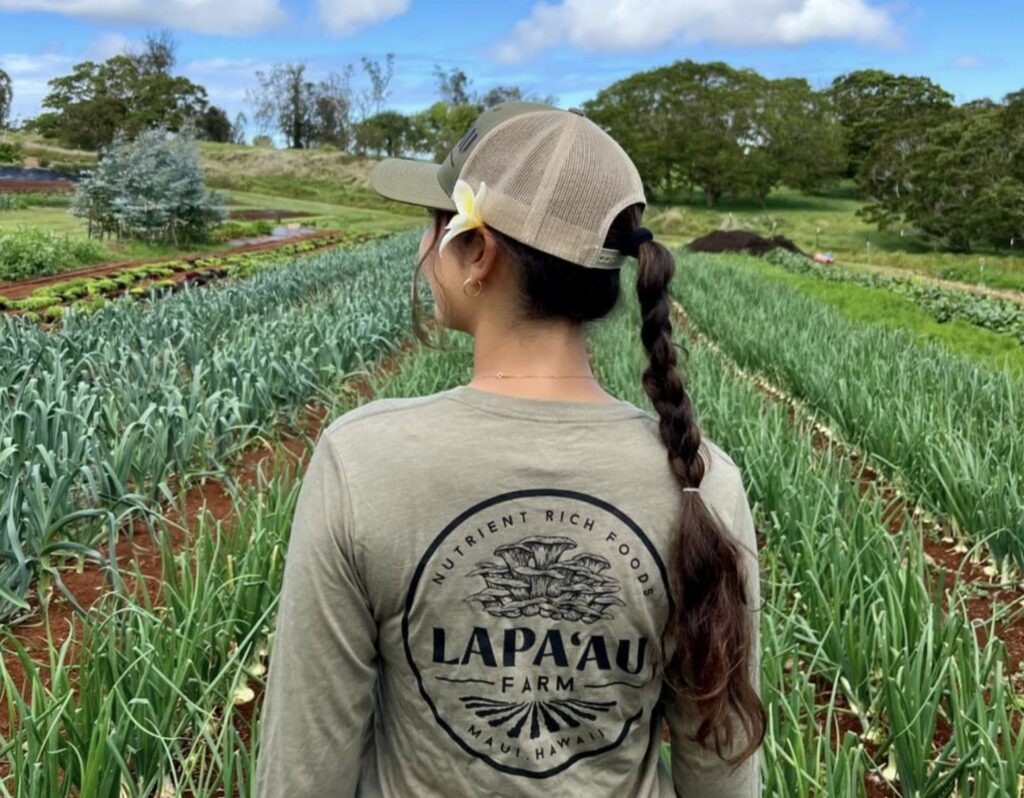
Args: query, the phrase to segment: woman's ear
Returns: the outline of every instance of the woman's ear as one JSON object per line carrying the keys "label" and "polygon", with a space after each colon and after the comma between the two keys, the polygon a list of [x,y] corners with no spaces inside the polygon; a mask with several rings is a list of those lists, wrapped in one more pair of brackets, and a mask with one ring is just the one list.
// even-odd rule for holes
{"label": "woman's ear", "polygon": [[499,251],[500,245],[494,232],[485,226],[475,229],[465,244],[463,261],[470,269],[470,277],[482,281],[492,274],[499,258]]}

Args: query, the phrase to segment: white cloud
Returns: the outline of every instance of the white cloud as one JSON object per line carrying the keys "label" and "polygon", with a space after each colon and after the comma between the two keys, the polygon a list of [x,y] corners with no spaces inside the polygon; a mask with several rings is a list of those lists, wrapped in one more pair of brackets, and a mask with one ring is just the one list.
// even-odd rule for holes
{"label": "white cloud", "polygon": [[12,80],[14,95],[11,117],[21,119],[36,115],[40,110],[39,106],[42,99],[49,91],[48,80],[52,78],[69,72],[73,62],[71,58],[56,52],[39,54],[13,53],[0,53],[0,69],[9,74]]}
{"label": "white cloud", "polygon": [[244,35],[260,32],[284,20],[284,13],[276,0],[0,0],[0,11],[44,11],[111,22],[165,26],[175,29],[215,35]]}
{"label": "white cloud", "polygon": [[797,45],[818,39],[848,39],[867,44],[891,45],[899,41],[894,24],[888,12],[868,4],[867,0],[565,0],[558,5],[541,2],[533,7],[530,17],[518,22],[509,35],[494,48],[493,55],[499,60],[507,62],[521,61],[543,50],[566,44],[588,51],[642,51],[661,46],[680,38],[690,42],[706,41],[724,45]]}
{"label": "white cloud", "polygon": [[409,0],[318,0],[321,20],[334,32],[344,35],[351,34],[359,29],[405,13],[409,7]]}
{"label": "white cloud", "polygon": [[249,114],[249,109],[244,107],[246,89],[256,85],[255,74],[257,70],[268,71],[272,65],[270,62],[249,58],[240,58],[236,59],[216,57],[214,58],[193,60],[183,65],[180,71],[188,78],[202,85],[207,89],[210,103],[221,106],[233,114],[244,109]]}
{"label": "white cloud", "polygon": [[977,69],[986,67],[991,65],[992,60],[969,54],[964,54],[956,57],[953,61],[953,66],[962,69]]}
{"label": "white cloud", "polygon": [[104,61],[116,55],[122,54],[134,47],[136,43],[120,33],[114,32],[106,32],[90,43],[85,52],[85,57],[90,60],[97,61]]}

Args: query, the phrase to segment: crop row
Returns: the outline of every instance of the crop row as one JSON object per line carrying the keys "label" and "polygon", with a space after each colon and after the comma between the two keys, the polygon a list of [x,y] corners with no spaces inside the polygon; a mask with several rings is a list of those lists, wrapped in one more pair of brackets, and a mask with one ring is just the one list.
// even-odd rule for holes
{"label": "crop row", "polygon": [[736,256],[702,256],[682,253],[681,276],[674,291],[696,326],[718,342],[743,368],[761,372],[832,423],[844,437],[884,464],[903,490],[948,523],[984,542],[1001,566],[1024,566],[1024,449],[1019,431],[1024,428],[1024,383],[1005,371],[988,369],[935,346],[920,343],[909,333],[853,323],[834,309],[747,269]]}
{"label": "crop row", "polygon": [[18,194],[0,191],[0,212],[7,211],[22,210],[29,207],[41,206],[64,207],[69,206],[69,198],[63,195],[22,193]]}
{"label": "crop row", "polygon": [[389,348],[409,313],[407,283],[417,242],[406,235],[354,249],[329,251],[306,258],[287,269],[267,269],[246,280],[202,290],[188,288],[153,305],[114,301],[90,315],[72,310],[53,334],[15,317],[0,317],[0,492],[5,533],[0,541],[0,621],[15,621],[34,576],[44,569],[60,580],[48,563],[59,552],[98,557],[90,547],[104,530],[111,540],[121,525],[147,515],[155,503],[170,496],[172,476],[184,485],[192,475],[221,474],[237,446],[275,426],[281,414],[326,394],[346,376]]}
{"label": "crop row", "polygon": [[1013,336],[1024,344],[1024,307],[1013,301],[946,288],[918,280],[887,275],[862,273],[835,266],[824,266],[797,254],[777,247],[766,255],[766,260],[791,272],[830,282],[845,282],[889,290],[908,299],[939,322],[958,320],[996,332]]}
{"label": "crop row", "polygon": [[216,272],[221,276],[244,278],[269,265],[277,265],[298,255],[308,254],[327,247],[362,244],[380,236],[372,233],[332,233],[285,245],[275,249],[152,263],[129,267],[101,276],[74,278],[48,284],[37,289],[28,297],[18,300],[8,300],[0,295],[0,308],[18,311],[30,321],[63,318],[67,302],[86,313],[95,312],[111,298],[126,295],[141,298],[148,297],[153,289],[172,286],[176,281],[168,278],[179,272]]}

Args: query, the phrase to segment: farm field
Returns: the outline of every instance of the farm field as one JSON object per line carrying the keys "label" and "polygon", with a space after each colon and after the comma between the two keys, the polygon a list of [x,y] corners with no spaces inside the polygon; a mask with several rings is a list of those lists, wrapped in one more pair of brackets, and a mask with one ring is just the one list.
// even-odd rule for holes
{"label": "farm field", "polygon": [[[869,0],[704,3],[576,0],[489,5],[450,17],[428,3],[0,0],[0,655],[0,798],[310,798],[383,792],[398,798],[573,792],[600,798],[1024,798],[1024,65],[1018,4],[911,4]],[[415,465],[449,425],[539,417],[462,391],[497,373],[509,397],[618,398],[628,427],[645,433],[627,453],[627,431],[551,409],[533,446],[461,447],[454,480],[416,467],[354,470],[373,451]],[[640,503],[628,490],[569,491],[619,476],[673,488]],[[403,409],[450,390],[464,410],[416,420]],[[449,207],[438,260],[419,254],[440,216]],[[319,509],[332,514],[328,540],[305,535]],[[757,548],[757,590],[738,591]],[[327,433],[341,450],[319,460]],[[468,444],[497,437],[488,424]],[[758,635],[739,624],[753,609]],[[753,747],[743,768],[728,757]],[[442,517],[446,491],[459,507]],[[522,514],[495,503],[519,498]]]}
{"label": "farm field", "polygon": [[[91,317],[72,313],[53,334],[13,319],[0,319],[0,393],[13,398],[0,421],[0,477],[10,534],[0,544],[0,613],[6,622],[0,715],[0,795],[246,796],[254,781],[261,691],[273,638],[273,618],[301,465],[323,427],[343,411],[376,397],[420,395],[464,383],[471,370],[470,338],[453,332],[453,351],[437,352],[408,342],[408,301],[417,237],[412,231],[358,247],[312,255],[287,267],[141,304],[110,303]],[[1023,426],[1022,379],[1012,372],[842,314],[828,303],[768,274],[777,268],[752,257],[679,254],[676,322],[692,396],[704,429],[742,468],[757,522],[762,574],[762,692],[770,717],[764,749],[766,796],[1014,795],[1024,787],[1024,627],[1021,451],[1014,432]],[[647,409],[639,377],[644,364],[630,262],[623,274],[623,303],[610,318],[594,325],[590,341],[594,370],[610,392]],[[47,380],[22,381],[29,361],[47,362]]]}
{"label": "farm field", "polygon": [[[296,199],[288,196],[280,196],[231,190],[228,194],[228,208],[233,211],[260,210],[290,211],[298,214],[283,221],[320,229],[339,229],[354,233],[367,232],[393,232],[420,224],[420,217],[398,214],[383,210]],[[84,220],[71,216],[66,207],[33,206],[27,208],[0,212],[0,235],[28,227],[44,229],[58,236],[86,240],[86,225]],[[194,243],[181,247],[125,239],[121,242],[104,241],[94,257],[75,263],[69,263],[68,269],[92,263],[165,257],[172,258],[185,252],[211,251],[224,248],[224,242]]]}
{"label": "farm field", "polygon": [[[404,206],[379,199],[368,187],[368,175],[374,160],[321,151],[294,152],[247,146],[201,142],[198,155],[207,177],[207,186],[225,191],[227,208],[234,213],[260,210],[289,212],[284,222],[319,229],[341,230],[348,233],[393,232],[421,224],[422,215]],[[76,254],[65,256],[63,268],[70,269],[102,262],[174,257],[187,252],[211,251],[224,248],[224,238],[182,246],[132,239],[88,241],[86,221],[69,215],[70,194],[6,194],[0,181],[0,236],[11,236],[27,230],[44,232],[57,238],[89,244],[74,248]],[[86,167],[95,162],[95,152],[65,150],[24,134],[16,134],[11,137],[20,144],[27,169],[55,161],[79,163]],[[259,235],[254,224],[239,221],[225,226],[238,238]],[[0,262],[6,249],[0,245]]]}
{"label": "farm field", "polygon": [[[684,195],[675,201],[655,203],[649,214],[649,225],[666,243],[683,244],[714,229],[747,229],[766,236],[776,234],[792,238],[805,252],[831,251],[839,264],[849,269],[876,270],[880,268],[1016,293],[1024,300],[1024,240],[1015,243],[1022,250],[1017,255],[1013,247],[964,254],[939,251],[913,228],[880,230],[855,214],[865,203],[856,197],[851,183],[844,182],[831,191],[808,194],[783,187],[772,192],[762,206],[752,200],[725,197],[709,209],[700,194]],[[323,149],[287,150],[200,141],[200,157],[210,188],[228,191],[230,204],[242,208],[298,211],[309,215],[292,219],[315,227],[349,230],[400,230],[421,224],[422,214],[414,208],[381,198],[369,188],[369,174],[376,160]],[[0,233],[25,224],[43,226],[63,235],[84,235],[85,223],[66,214],[65,209],[52,207],[0,213]],[[27,134],[13,134],[28,157],[26,163],[34,166],[40,157],[85,163],[95,159],[95,153],[63,150]],[[170,247],[125,241],[114,247],[118,258],[168,257],[179,251]]]}
{"label": "farm field", "polygon": [[684,197],[684,202],[658,204],[650,216],[650,226],[656,233],[677,243],[684,243],[718,228],[751,230],[765,236],[774,234],[788,237],[807,253],[817,250],[832,252],[838,264],[849,267],[886,266],[909,272],[971,284],[981,283],[994,288],[1024,291],[1024,241],[1017,240],[1018,254],[1010,246],[994,251],[982,250],[969,254],[938,251],[912,228],[882,231],[854,214],[865,204],[856,198],[851,185],[844,184],[832,192],[806,194],[783,188],[770,194],[762,208],[755,201],[722,199],[715,208],[707,209],[701,196]]}

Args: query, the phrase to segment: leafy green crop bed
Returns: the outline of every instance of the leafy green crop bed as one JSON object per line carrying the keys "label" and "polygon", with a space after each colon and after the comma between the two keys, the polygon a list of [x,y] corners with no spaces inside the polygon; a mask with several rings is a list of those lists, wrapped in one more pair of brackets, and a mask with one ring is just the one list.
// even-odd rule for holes
{"label": "leafy green crop bed", "polygon": [[[881,496],[872,490],[862,496],[849,479],[852,463],[831,449],[819,450],[809,424],[790,421],[786,406],[766,399],[714,351],[696,343],[685,362],[689,388],[705,432],[739,464],[758,524],[762,589],[760,687],[770,720],[763,750],[765,796],[863,796],[868,776],[904,795],[1014,795],[1024,763],[1024,736],[1012,723],[1022,707],[1003,668],[1004,646],[993,634],[982,644],[961,608],[962,586],[955,587],[945,614],[931,596],[919,532],[906,519],[893,534]],[[0,742],[0,760],[12,771],[2,792],[20,797],[83,795],[119,796],[252,794],[259,742],[260,694],[274,637],[273,622],[292,517],[300,485],[298,480],[274,479],[238,498],[233,534],[204,521],[197,524],[194,546],[176,555],[166,550],[161,598],[155,606],[141,588],[125,596],[107,595],[76,628],[75,638],[89,654],[76,666],[64,646],[40,666],[10,638],[28,678],[27,699],[4,671],[0,675],[8,700],[9,733]],[[323,347],[335,325],[339,296],[357,288],[352,274],[337,278],[338,269],[370,271],[403,273],[414,246],[411,239],[372,247],[345,267],[339,259],[330,262],[337,284],[314,267],[323,289],[284,291],[280,302],[293,310],[303,301],[315,303],[316,314],[279,309],[267,290],[228,294],[222,318],[210,319],[211,348],[182,311],[161,310],[161,324],[140,332],[169,339],[163,357],[203,345],[203,362],[214,372],[237,357],[236,346],[256,333],[261,314],[275,339],[293,324],[303,345]],[[623,280],[627,299],[613,317],[596,325],[591,339],[596,373],[611,393],[648,409],[638,378],[647,361],[638,342],[639,321],[629,279]],[[466,381],[472,366],[471,338],[456,332],[451,352],[418,348],[399,362],[398,372],[372,380],[376,397],[425,395]],[[329,396],[327,421],[365,399],[355,392]],[[255,278],[281,291],[307,267]],[[364,284],[347,311],[355,320],[371,295]],[[331,314],[324,326],[307,327],[310,315]],[[154,387],[167,388],[161,365],[154,369]],[[377,325],[368,322],[353,331],[366,338]],[[396,285],[381,283],[375,288],[405,297]],[[304,350],[282,342],[281,350],[301,357]],[[211,303],[215,290],[188,299]],[[665,743],[662,758],[671,766],[672,744]]]}
{"label": "leafy green crop bed", "polygon": [[179,272],[217,273],[221,277],[245,278],[264,268],[289,262],[289,258],[310,253],[329,247],[350,246],[374,240],[384,236],[372,233],[350,234],[335,232],[268,250],[245,252],[231,255],[202,257],[188,261],[176,260],[138,265],[95,277],[80,277],[47,284],[23,299],[9,300],[0,295],[0,310],[14,310],[30,321],[61,319],[70,305],[86,313],[95,312],[110,299],[127,294],[142,299],[160,295],[157,289],[175,286],[175,279],[153,280],[153,278],[168,278]]}
{"label": "leafy green crop bed", "polygon": [[1024,307],[1012,301],[948,289],[918,280],[851,271],[835,266],[826,266],[779,248],[767,253],[766,260],[791,272],[811,276],[824,281],[853,283],[875,288],[884,288],[906,297],[923,309],[940,323],[956,319],[990,330],[1013,336],[1024,345]]}

